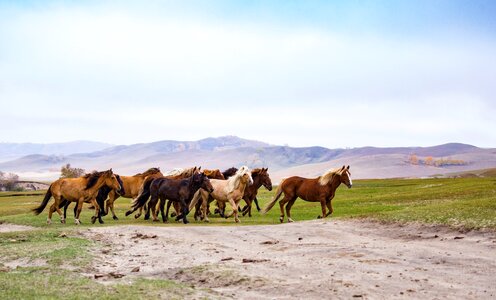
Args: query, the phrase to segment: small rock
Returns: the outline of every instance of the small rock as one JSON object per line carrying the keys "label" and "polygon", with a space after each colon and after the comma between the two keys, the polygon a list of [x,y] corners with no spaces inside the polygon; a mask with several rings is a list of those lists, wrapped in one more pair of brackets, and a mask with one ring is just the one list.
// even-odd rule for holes
{"label": "small rock", "polygon": [[107,276],[103,274],[94,274],[94,278],[96,279],[101,278]]}
{"label": "small rock", "polygon": [[459,236],[455,236],[454,238],[455,240],[459,239],[463,239],[465,237]]}
{"label": "small rock", "polygon": [[226,261],[233,260],[233,257],[225,257],[227,258],[222,258],[221,261]]}
{"label": "small rock", "polygon": [[130,271],[133,272],[139,272],[140,271],[140,267],[138,266],[134,268]]}

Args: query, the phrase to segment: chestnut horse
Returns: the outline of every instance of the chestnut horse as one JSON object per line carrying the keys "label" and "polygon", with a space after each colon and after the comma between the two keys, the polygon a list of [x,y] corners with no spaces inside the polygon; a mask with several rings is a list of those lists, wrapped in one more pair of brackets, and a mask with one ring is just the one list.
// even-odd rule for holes
{"label": "chestnut horse", "polygon": [[95,214],[91,219],[93,224],[99,215],[99,206],[95,199],[100,188],[105,185],[117,190],[122,189],[116,177],[111,170],[100,172],[95,172],[76,178],[65,178],[59,179],[52,183],[47,191],[41,204],[37,208],[33,209],[36,215],[40,214],[44,209],[53,195],[55,201],[51,206],[48,214],[47,223],[51,225],[51,218],[54,211],[56,210],[60,217],[63,224],[65,220],[59,207],[62,201],[66,200],[72,202],[77,202],[77,213],[75,217],[75,223],[80,225],[80,214],[84,201],[90,201],[95,207]]}
{"label": "chestnut horse", "polygon": [[233,211],[230,215],[234,215],[235,221],[236,223],[240,222],[238,215],[238,205],[244,195],[244,191],[247,185],[253,183],[249,167],[243,166],[232,176],[226,180],[218,180],[214,179],[210,180],[213,188],[213,192],[209,192],[203,189],[199,190],[195,195],[190,205],[190,210],[194,207],[199,199],[202,198],[203,217],[206,222],[209,221],[207,213],[207,205],[210,198],[217,200],[217,202],[229,202]]}
{"label": "chestnut horse", "polygon": [[[352,186],[351,174],[349,170],[350,166],[344,166],[338,169],[328,171],[317,178],[310,179],[296,176],[290,177],[282,180],[278,187],[276,194],[271,202],[267,204],[262,213],[265,214],[273,207],[281,195],[284,193],[284,197],[279,203],[281,212],[280,221],[284,222],[284,207],[286,204],[286,210],[288,222],[292,222],[290,211],[292,206],[298,197],[306,201],[313,202],[320,202],[322,210],[322,215],[317,218],[324,218],[333,213],[331,201],[335,197],[335,192],[341,183],[345,184],[350,189]],[[326,214],[326,205],[329,210]]]}
{"label": "chestnut horse", "polygon": [[242,210],[244,217],[247,212],[250,218],[251,216],[251,210],[252,202],[255,202],[258,211],[261,211],[258,205],[258,201],[256,197],[258,193],[258,189],[263,185],[267,190],[272,191],[272,183],[268,173],[268,168],[263,168],[261,169],[257,168],[252,170],[251,174],[253,179],[253,184],[246,187],[244,193],[243,198],[247,204]]}
{"label": "chestnut horse", "polygon": [[102,207],[103,216],[107,215],[110,207],[114,220],[118,220],[114,210],[114,201],[120,197],[129,198],[134,198],[138,196],[141,187],[144,181],[148,178],[157,178],[163,176],[159,168],[151,168],[144,172],[136,174],[132,176],[119,176],[123,183],[124,193],[119,193],[115,190],[111,190],[108,194],[109,198],[105,207],[105,212]]}

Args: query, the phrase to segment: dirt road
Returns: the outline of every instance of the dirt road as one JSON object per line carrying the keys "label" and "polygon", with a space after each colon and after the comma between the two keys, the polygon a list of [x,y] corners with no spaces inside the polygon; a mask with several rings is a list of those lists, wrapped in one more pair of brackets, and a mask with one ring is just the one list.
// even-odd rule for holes
{"label": "dirt road", "polygon": [[[98,259],[94,272],[101,274],[115,273],[126,275],[121,280],[132,280],[136,276],[169,279],[195,286],[199,291],[190,298],[288,299],[359,298],[373,299],[382,298],[496,298],[496,235],[492,233],[471,232],[463,233],[438,227],[386,225],[367,221],[318,220],[270,226],[209,226],[155,227],[141,226],[95,227],[83,232],[84,236],[99,241],[104,247],[93,250]],[[117,279],[105,276],[97,280],[104,281]]]}

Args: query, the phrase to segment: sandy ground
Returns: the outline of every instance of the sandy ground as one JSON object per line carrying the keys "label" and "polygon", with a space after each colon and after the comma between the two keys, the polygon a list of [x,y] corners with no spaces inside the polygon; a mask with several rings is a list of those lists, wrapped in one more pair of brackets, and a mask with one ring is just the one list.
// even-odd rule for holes
{"label": "sandy ground", "polygon": [[394,298],[468,298],[487,299],[496,297],[496,233],[473,232],[465,233],[438,227],[387,225],[366,221],[317,220],[270,226],[200,226],[162,227],[140,226],[96,227],[81,232],[86,237],[98,241],[100,246],[93,250],[98,259],[89,275],[104,283],[131,280],[137,276],[174,280],[194,287],[199,291],[190,298],[290,299],[357,298],[375,299]]}
{"label": "sandy ground", "polygon": [[6,223],[1,223],[0,221],[0,233],[7,232],[21,231],[32,230],[37,229],[34,227],[30,226],[18,225]]}

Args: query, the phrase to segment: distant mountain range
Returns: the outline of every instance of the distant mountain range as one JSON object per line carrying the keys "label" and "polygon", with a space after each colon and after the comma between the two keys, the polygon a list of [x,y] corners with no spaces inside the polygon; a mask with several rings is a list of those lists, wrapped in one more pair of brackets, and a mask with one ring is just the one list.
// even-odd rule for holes
{"label": "distant mountain range", "polygon": [[[312,177],[322,174],[325,170],[343,165],[351,165],[351,170],[354,178],[419,177],[478,169],[496,167],[496,149],[485,149],[465,144],[453,143],[430,147],[405,147],[387,148],[365,147],[349,149],[330,149],[322,147],[293,147],[272,145],[262,142],[244,139],[234,136],[217,137],[194,141],[174,141],[168,140],[141,144],[113,146],[106,144],[90,142],[79,142],[56,144],[0,144],[0,158],[13,158],[7,161],[0,162],[0,170],[4,172],[14,172],[25,178],[34,179],[52,179],[57,177],[61,166],[69,162],[73,166],[83,168],[88,171],[112,168],[118,173],[128,175],[143,171],[151,167],[159,167],[165,171],[178,167],[201,166],[205,168],[216,168],[225,169],[232,166],[268,167],[274,182],[285,176],[296,175]],[[421,160],[431,156],[432,161],[441,160],[462,161],[464,164],[437,166],[433,164],[423,164]],[[413,164],[411,158],[413,153],[421,163]]]}

